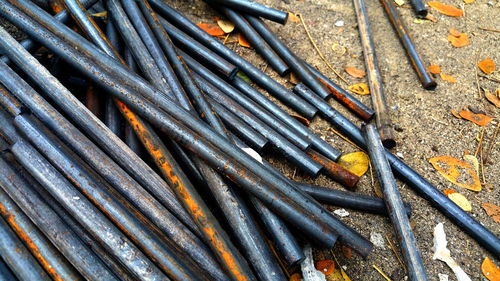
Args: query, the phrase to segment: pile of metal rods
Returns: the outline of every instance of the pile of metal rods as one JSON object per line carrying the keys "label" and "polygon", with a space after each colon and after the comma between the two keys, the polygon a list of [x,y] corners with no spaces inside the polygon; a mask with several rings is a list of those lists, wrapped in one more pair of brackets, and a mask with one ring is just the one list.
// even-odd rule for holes
{"label": "pile of metal rods", "polygon": [[[365,134],[324,100],[331,96],[367,122],[373,117],[373,111],[297,56],[274,34],[261,18],[285,24],[288,14],[247,0],[206,0],[209,4],[229,18],[280,75],[292,72],[302,81],[291,91],[206,33],[162,0],[62,0],[64,9],[54,16],[28,0],[0,0],[0,15],[31,38],[19,43],[4,29],[0,27],[0,112],[0,237],[0,275],[11,280],[250,280],[286,280],[284,268],[301,262],[305,258],[300,246],[305,242],[330,250],[338,241],[365,257],[369,255],[373,244],[324,208],[320,203],[390,216],[400,237],[402,250],[412,280],[427,280],[407,221],[412,208],[399,197],[389,164],[397,175],[497,257],[500,253],[500,240],[399,159],[381,146],[378,133],[371,125],[364,129]],[[352,191],[360,178],[336,163],[341,153],[236,74],[239,70],[263,89],[299,114],[311,120],[317,113],[343,134],[369,153],[384,191],[384,199],[300,183],[286,177],[260,155],[280,155],[305,175],[316,178],[321,172]],[[45,47],[40,62],[32,54],[38,45]],[[105,20],[91,15],[104,11],[108,12]]]}

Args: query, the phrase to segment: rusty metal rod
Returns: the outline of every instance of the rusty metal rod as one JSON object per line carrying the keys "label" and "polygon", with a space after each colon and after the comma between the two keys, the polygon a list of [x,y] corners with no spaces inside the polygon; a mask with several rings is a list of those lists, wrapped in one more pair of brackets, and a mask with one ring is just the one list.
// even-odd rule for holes
{"label": "rusty metal rod", "polygon": [[371,32],[369,20],[364,0],[353,0],[354,5],[357,17],[358,27],[361,40],[367,73],[372,103],[375,113],[375,117],[377,128],[384,146],[390,149],[396,146],[392,124],[384,92],[382,77],[378,64]]}
{"label": "rusty metal rod", "polygon": [[331,160],[314,150],[310,150],[306,152],[313,160],[321,164],[324,168],[322,171],[328,176],[342,185],[347,188],[352,190],[355,189],[357,184],[359,180],[358,176],[352,173],[335,162]]}
{"label": "rusty metal rod", "polygon": [[383,193],[389,216],[393,224],[394,229],[398,238],[399,243],[406,266],[407,272],[411,281],[425,281],[429,280],[418,248],[416,243],[416,239],[414,235],[400,194],[390,167],[390,165],[386,157],[385,150],[375,126],[371,124],[362,126],[362,132],[364,136],[369,155],[381,187]]}
{"label": "rusty metal rod", "polygon": [[437,84],[429,73],[427,68],[420,55],[417,50],[412,38],[402,20],[399,13],[396,9],[392,0],[380,0],[383,5],[388,17],[392,24],[402,44],[406,51],[422,85],[426,90],[433,90],[436,88]]}
{"label": "rusty metal rod", "polygon": [[169,6],[164,1],[158,0],[149,1],[156,11],[171,23],[179,28],[195,39],[209,48],[236,66],[261,87],[302,115],[307,118],[311,118],[315,116],[316,110],[306,101],[296,96],[290,91],[264,73],[259,69],[238,55],[214,38]]}
{"label": "rusty metal rod", "polygon": [[282,24],[286,24],[288,17],[288,12],[278,10],[271,7],[247,0],[213,0],[222,5],[230,7],[238,10],[244,13],[247,13],[259,17],[265,18],[272,21]]}

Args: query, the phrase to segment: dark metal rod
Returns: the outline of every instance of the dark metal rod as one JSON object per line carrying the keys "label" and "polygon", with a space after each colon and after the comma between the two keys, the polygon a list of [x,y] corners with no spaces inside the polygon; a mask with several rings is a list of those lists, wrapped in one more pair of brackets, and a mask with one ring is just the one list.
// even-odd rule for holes
{"label": "dark metal rod", "polygon": [[306,101],[296,96],[283,86],[274,80],[240,56],[236,54],[216,39],[211,36],[169,6],[164,1],[158,0],[149,1],[156,11],[172,23],[192,37],[235,65],[255,82],[274,96],[308,119],[315,116],[316,110]]}
{"label": "dark metal rod", "polygon": [[24,280],[36,280],[49,281],[51,279],[25,246],[12,229],[8,225],[3,218],[0,218],[0,255],[7,263],[10,268],[19,279]]}
{"label": "dark metal rod", "polygon": [[383,85],[382,76],[379,68],[372,37],[369,20],[364,0],[353,0],[354,5],[357,17],[358,27],[361,40],[367,73],[372,103],[375,113],[377,128],[384,146],[390,149],[396,146],[392,124],[384,92]]}
{"label": "dark metal rod", "polygon": [[[109,129],[116,135],[121,138],[123,137],[122,126],[123,121],[119,111],[116,105],[111,97],[107,96],[104,97],[105,101],[104,118],[104,122]],[[121,46],[120,38],[116,29],[111,21],[106,22],[106,36],[108,39],[108,41],[118,54],[120,53],[117,47]]]}
{"label": "dark metal rod", "polygon": [[[194,240],[179,228],[170,227],[169,232],[162,231],[161,236],[159,230],[143,222],[147,220],[138,212],[125,199],[109,186],[99,182],[76,161],[61,149],[61,144],[57,145],[39,126],[25,114],[15,117],[15,125],[26,137],[52,164],[57,169],[84,194],[126,234],[137,245],[162,269],[168,273],[173,278],[185,278],[184,271],[186,275],[194,274],[203,276],[209,272],[202,272],[198,266],[194,264],[193,260],[208,264],[216,264],[212,257],[201,244],[200,240]],[[208,270],[217,270],[217,266],[209,266]],[[187,258],[185,254],[193,259]]]}
{"label": "dark metal rod", "polygon": [[222,5],[216,5],[213,1],[207,0],[203,0],[217,10],[220,10],[229,20],[235,24],[240,32],[248,39],[252,46],[277,73],[281,76],[287,75],[290,71],[289,67],[282,59],[257,32],[247,21],[240,13]]}
{"label": "dark metal rod", "polygon": [[358,176],[352,173],[335,162],[327,158],[321,154],[313,150],[309,150],[307,153],[313,160],[321,164],[324,168],[323,170],[325,174],[339,183],[345,187],[349,189],[355,189],[357,184],[359,180]]}
{"label": "dark metal rod", "polygon": [[299,78],[302,82],[315,91],[315,93],[324,99],[328,98],[332,93],[320,82],[318,78],[309,71],[302,61],[297,58],[289,49],[260,18],[245,14],[244,17],[248,22],[264,39],[274,50],[287,64]]}
{"label": "dark metal rod", "polygon": [[423,2],[421,1],[423,0],[410,0],[410,1],[415,12],[419,18],[424,18],[427,16],[428,12],[428,11]]}
{"label": "dark metal rod", "polygon": [[43,202],[25,179],[21,178],[18,172],[11,168],[9,164],[4,159],[0,158],[0,170],[3,176],[0,177],[0,183],[5,192],[9,195],[31,220],[47,237],[84,277],[90,280],[118,280],[101,261],[78,237],[45,202]]}
{"label": "dark metal rod", "polygon": [[0,259],[0,281],[18,281],[18,280],[12,271],[3,260],[1,256]]}
{"label": "dark metal rod", "polygon": [[[377,197],[349,192],[350,191],[336,190],[331,188],[296,182],[294,183],[302,190],[306,192],[321,203],[346,208],[357,210],[369,213],[387,215],[387,209],[383,200]],[[411,205],[404,203],[407,214],[409,218],[411,214]]]}
{"label": "dark metal rod", "polygon": [[236,76],[233,80],[237,83],[243,83],[241,86],[250,97],[246,96],[223,80],[185,53],[181,52],[182,55],[189,68],[210,84],[214,86],[227,96],[249,111],[275,130],[280,130],[281,134],[288,137],[293,138],[297,135],[311,142],[311,146],[320,151],[331,159],[336,160],[340,157],[340,152],[335,149],[282,109],[262,94],[249,85],[240,78]]}
{"label": "dark metal rod", "polygon": [[303,60],[304,65],[332,92],[333,98],[343,105],[352,112],[364,120],[369,121],[375,114],[373,110],[365,105],[360,101],[343,89],[342,88],[309,64]]}
{"label": "dark metal rod", "polygon": [[424,281],[429,280],[418,248],[416,244],[416,239],[414,235],[400,194],[393,175],[388,161],[386,157],[385,150],[375,126],[371,124],[362,126],[362,130],[368,150],[369,155],[381,187],[388,212],[393,224],[399,243],[406,266],[409,279],[413,281]]}
{"label": "dark metal rod", "polygon": [[392,0],[380,0],[382,3],[389,18],[392,23],[394,28],[397,33],[400,40],[403,46],[406,50],[412,64],[424,89],[429,90],[433,90],[436,88],[437,84],[429,73],[420,55],[417,50],[409,31],[404,24],[401,18],[399,13],[396,9]]}
{"label": "dark metal rod", "polygon": [[277,10],[273,8],[254,2],[246,0],[213,0],[222,5],[236,9],[244,13],[248,13],[249,14],[267,19],[281,24],[286,24],[288,17],[288,13],[284,11]]}

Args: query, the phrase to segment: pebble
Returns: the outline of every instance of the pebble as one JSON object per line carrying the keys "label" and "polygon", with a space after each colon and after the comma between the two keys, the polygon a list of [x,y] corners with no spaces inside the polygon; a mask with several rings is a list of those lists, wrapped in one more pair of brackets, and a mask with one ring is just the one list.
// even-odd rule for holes
{"label": "pebble", "polygon": [[371,234],[370,232],[370,242],[372,242],[374,246],[378,248],[385,249],[385,241],[383,236],[382,235],[382,234],[376,232],[372,232]]}
{"label": "pebble", "polygon": [[349,212],[344,209],[338,209],[334,211],[334,215],[335,214],[341,217],[345,217],[349,216]]}
{"label": "pebble", "polygon": [[344,24],[345,24],[343,20],[339,20],[335,22],[335,26],[340,27],[344,26]]}
{"label": "pebble", "polygon": [[438,273],[438,275],[439,281],[447,281],[449,280],[449,276],[445,274]]}

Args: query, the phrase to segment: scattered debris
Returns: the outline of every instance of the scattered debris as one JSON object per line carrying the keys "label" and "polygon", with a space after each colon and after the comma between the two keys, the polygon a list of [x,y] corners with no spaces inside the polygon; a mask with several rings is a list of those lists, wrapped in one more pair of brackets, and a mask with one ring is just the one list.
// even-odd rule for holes
{"label": "scattered debris", "polygon": [[490,203],[484,203],[480,205],[486,212],[488,216],[492,217],[495,222],[500,223],[500,207],[494,204]]}
{"label": "scattered debris", "polygon": [[459,115],[463,118],[472,122],[480,126],[485,126],[489,124],[493,119],[493,118],[484,114],[478,113],[480,114],[475,114],[469,111],[463,110],[462,109],[459,113]]}
{"label": "scattered debris", "polygon": [[345,217],[349,216],[349,212],[347,210],[343,209],[338,209],[334,211],[334,215],[335,214],[341,217]]}
{"label": "scattered debris", "polygon": [[298,17],[293,13],[289,12],[288,21],[295,23],[299,23],[300,22],[300,18]]}
{"label": "scattered debris", "polygon": [[481,266],[481,269],[483,274],[488,280],[493,281],[499,281],[500,279],[500,269],[487,257],[486,257],[483,262]]}
{"label": "scattered debris", "polygon": [[377,232],[371,232],[370,235],[370,242],[372,242],[374,246],[381,249],[385,249],[385,244],[384,240],[383,235]]}
{"label": "scattered debris", "polygon": [[438,172],[445,178],[449,181],[459,186],[470,190],[477,191],[481,191],[481,184],[478,176],[469,163],[449,156],[440,156],[429,159],[429,161]]}
{"label": "scattered debris", "polygon": [[309,126],[310,122],[309,120],[299,115],[293,114],[291,116],[303,124],[303,125],[308,126]]}
{"label": "scattered debris", "polygon": [[485,98],[490,102],[496,106],[498,108],[500,108],[500,98],[499,98],[498,94],[494,94],[489,91],[490,90],[484,89]]}
{"label": "scattered debris", "polygon": [[377,265],[372,264],[372,267],[379,273],[388,281],[392,281],[391,280],[381,269],[376,266]]}
{"label": "scattered debris", "polygon": [[224,31],[218,24],[212,23],[199,23],[196,25],[212,36],[225,36],[226,33]]}
{"label": "scattered debris", "polygon": [[466,155],[464,155],[463,159],[473,167],[476,172],[477,175],[479,175],[479,162],[476,156],[468,154]]}
{"label": "scattered debris", "polygon": [[463,47],[469,45],[469,40],[467,34],[458,32],[458,31],[454,29],[450,29],[450,33],[448,37],[448,41],[450,41],[453,46],[457,48]]}
{"label": "scattered debris", "polygon": [[357,94],[362,95],[369,95],[370,93],[370,91],[368,85],[365,83],[356,83],[358,84],[349,85],[348,88],[351,91]]}
{"label": "scattered debris", "polygon": [[352,77],[359,78],[363,78],[366,74],[366,72],[357,68],[353,67],[347,67],[346,69],[345,67],[345,72],[352,76]]}
{"label": "scattered debris", "polygon": [[492,59],[491,58],[487,58],[478,63],[478,65],[479,69],[488,75],[489,74],[493,72],[496,68],[494,63]]}
{"label": "scattered debris", "polygon": [[348,259],[350,259],[352,256],[352,249],[349,247],[345,245],[342,245],[341,249],[344,256],[345,257]]}
{"label": "scattered debris", "polygon": [[333,24],[337,27],[341,27],[345,25],[345,24],[343,20],[339,20],[337,21]]}
{"label": "scattered debris", "polygon": [[438,74],[442,71],[441,70],[440,66],[436,65],[430,65],[428,68],[430,72],[430,73],[434,74]]}
{"label": "scattered debris", "polygon": [[449,280],[449,276],[445,274],[438,273],[438,275],[439,281],[447,281]]}
{"label": "scattered debris", "polygon": [[470,203],[466,197],[459,193],[453,190],[448,189],[443,192],[448,196],[448,198],[456,204],[465,211],[469,212],[472,211],[472,207]]}
{"label": "scattered debris", "polygon": [[426,3],[428,4],[428,5],[440,13],[441,13],[448,16],[455,17],[459,17],[463,15],[463,10],[456,8],[456,7],[441,3],[437,1],[431,1]]}
{"label": "scattered debris", "polygon": [[359,152],[355,152],[347,154],[343,154],[338,161],[338,164],[342,167],[346,169],[350,172],[360,177],[364,174],[365,174],[369,167],[369,158],[368,156],[365,152],[361,151],[357,151]]}
{"label": "scattered debris", "polygon": [[238,41],[239,45],[240,45],[244,47],[250,48],[251,46],[250,42],[248,42],[248,40],[242,33],[238,33]]}
{"label": "scattered debris", "polygon": [[442,73],[440,73],[440,75],[441,79],[442,79],[447,82],[451,83],[455,83],[457,82],[455,78],[449,75]]}

